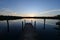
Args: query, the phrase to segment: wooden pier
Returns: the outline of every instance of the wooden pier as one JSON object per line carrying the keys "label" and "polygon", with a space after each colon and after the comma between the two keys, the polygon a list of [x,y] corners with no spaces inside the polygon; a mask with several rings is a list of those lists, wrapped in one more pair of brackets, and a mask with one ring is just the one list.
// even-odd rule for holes
{"label": "wooden pier", "polygon": [[23,40],[37,40],[37,34],[35,29],[31,23],[25,23],[25,25],[22,31],[22,36],[23,34],[22,39]]}

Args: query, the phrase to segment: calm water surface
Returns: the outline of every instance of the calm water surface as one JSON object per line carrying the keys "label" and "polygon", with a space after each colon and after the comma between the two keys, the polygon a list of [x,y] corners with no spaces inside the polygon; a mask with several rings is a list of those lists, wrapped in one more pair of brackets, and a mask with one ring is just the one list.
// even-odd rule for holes
{"label": "calm water surface", "polygon": [[44,20],[42,19],[19,19],[17,20],[11,20],[7,21],[9,22],[9,32],[7,32],[7,25],[8,25],[6,20],[2,21],[0,21],[0,39],[2,39],[6,40],[4,39],[9,40],[17,40],[19,37],[21,40],[21,36],[22,32],[21,34],[22,30],[22,20],[24,24],[23,23],[23,27],[25,23],[32,23],[33,27],[34,25],[34,21],[36,21],[36,30],[39,35],[38,39],[41,40],[39,39],[44,40],[59,40],[60,38],[60,30],[58,30],[55,28],[60,26],[56,25],[56,22],[60,21],[58,20],[46,19],[45,24],[45,30],[44,27]]}

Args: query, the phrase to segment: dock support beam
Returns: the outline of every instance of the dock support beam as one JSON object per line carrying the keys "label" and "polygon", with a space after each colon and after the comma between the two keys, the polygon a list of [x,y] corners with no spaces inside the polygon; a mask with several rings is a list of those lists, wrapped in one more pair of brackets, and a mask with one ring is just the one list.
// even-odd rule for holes
{"label": "dock support beam", "polygon": [[23,29],[23,20],[22,22],[22,31]]}
{"label": "dock support beam", "polygon": [[7,19],[7,32],[9,32],[9,21]]}
{"label": "dock support beam", "polygon": [[36,31],[36,21],[34,21],[34,28]]}
{"label": "dock support beam", "polygon": [[25,26],[26,22],[26,20],[24,20],[23,26]]}
{"label": "dock support beam", "polygon": [[45,23],[46,19],[44,19],[44,30],[45,28]]}

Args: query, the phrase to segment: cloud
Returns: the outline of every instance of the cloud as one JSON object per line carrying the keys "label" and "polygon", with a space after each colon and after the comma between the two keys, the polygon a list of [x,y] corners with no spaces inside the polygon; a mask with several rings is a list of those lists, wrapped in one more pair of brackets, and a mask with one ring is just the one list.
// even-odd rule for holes
{"label": "cloud", "polygon": [[35,16],[51,16],[60,15],[60,9],[56,10],[51,10],[38,13],[38,14],[34,12],[35,13],[26,13],[24,14],[25,13],[17,13],[7,8],[3,8],[1,9],[0,10],[0,15],[6,15],[17,16],[28,16],[26,14],[27,14],[31,15],[29,14],[33,15],[32,14]]}
{"label": "cloud", "polygon": [[41,12],[40,13],[38,12],[26,13],[21,13],[20,16],[27,16],[31,15],[36,16],[53,16],[60,15],[60,9],[56,10],[52,10]]}
{"label": "cloud", "polygon": [[52,10],[41,12],[40,13],[41,16],[51,16],[60,15],[60,9],[56,10]]}
{"label": "cloud", "polygon": [[42,13],[46,13],[53,12],[60,11],[60,9],[56,10],[52,10],[41,12]]}
{"label": "cloud", "polygon": [[12,15],[12,16],[16,15],[16,12],[14,12],[11,10],[7,8],[4,8],[0,9],[0,15]]}

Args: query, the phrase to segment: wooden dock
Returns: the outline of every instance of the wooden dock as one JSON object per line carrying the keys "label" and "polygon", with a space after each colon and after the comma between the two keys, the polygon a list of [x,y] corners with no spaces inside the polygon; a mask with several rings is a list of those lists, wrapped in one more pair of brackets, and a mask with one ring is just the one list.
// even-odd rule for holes
{"label": "wooden dock", "polygon": [[30,23],[25,23],[25,25],[23,29],[23,34],[22,39],[25,40],[37,40],[37,34],[32,24]]}

